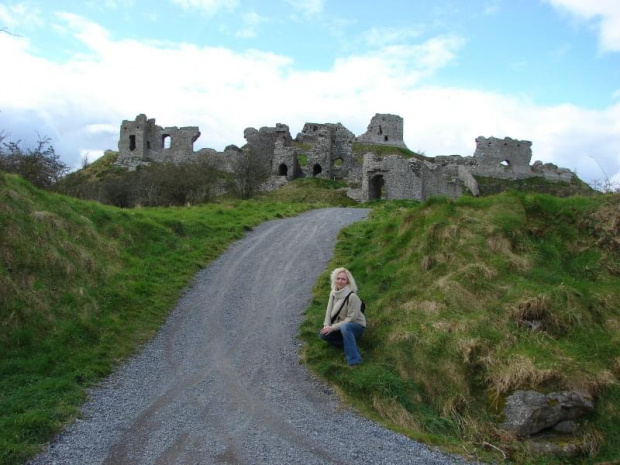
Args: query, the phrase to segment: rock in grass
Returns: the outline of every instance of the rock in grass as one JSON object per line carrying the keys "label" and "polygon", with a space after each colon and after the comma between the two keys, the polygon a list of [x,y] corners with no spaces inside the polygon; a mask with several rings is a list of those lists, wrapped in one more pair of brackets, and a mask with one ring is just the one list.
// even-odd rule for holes
{"label": "rock in grass", "polygon": [[574,391],[559,392],[544,394],[534,391],[516,391],[508,397],[504,411],[505,420],[501,427],[514,433],[518,436],[525,436],[534,434],[546,429],[551,428],[561,422],[578,419],[594,410],[594,403],[588,395]]}

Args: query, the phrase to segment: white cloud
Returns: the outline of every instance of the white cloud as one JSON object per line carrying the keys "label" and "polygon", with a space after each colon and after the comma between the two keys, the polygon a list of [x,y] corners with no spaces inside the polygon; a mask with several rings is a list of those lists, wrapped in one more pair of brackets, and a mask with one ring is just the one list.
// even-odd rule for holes
{"label": "white cloud", "polygon": [[80,150],[80,158],[82,162],[86,159],[87,163],[91,163],[96,160],[102,156],[103,156],[104,152],[103,150],[95,150],[84,149]]}
{"label": "white cloud", "polygon": [[269,19],[254,12],[245,13],[242,17],[242,20],[244,27],[240,29],[236,32],[236,37],[247,38],[253,38],[257,36],[258,32],[258,28],[263,24],[269,22]]}
{"label": "white cloud", "polygon": [[444,154],[472,155],[478,135],[532,140],[534,158],[576,170],[586,180],[601,178],[600,169],[592,159],[598,160],[610,178],[620,173],[620,102],[600,111],[588,110],[571,105],[539,106],[523,97],[455,88],[431,87],[426,84],[436,71],[452,64],[464,42],[456,36],[440,36],[412,45],[389,45],[369,53],[341,57],[326,71],[296,71],[292,60],[285,56],[254,50],[238,53],[225,48],[201,47],[185,43],[149,43],[132,40],[114,40],[104,28],[79,16],[64,14],[54,18],[74,38],[87,46],[88,51],[61,63],[49,62],[35,55],[28,39],[9,36],[0,37],[0,57],[21,69],[21,73],[5,73],[0,91],[0,128],[19,137],[17,126],[40,129],[41,133],[54,138],[54,146],[67,164],[80,166],[83,153],[96,153],[117,147],[119,127],[123,119],[132,120],[142,112],[162,126],[199,126],[202,133],[194,148],[211,147],[221,151],[228,144],[244,145],[243,132],[246,127],[274,126],[277,122],[288,124],[294,138],[306,122],[340,122],[357,135],[363,133],[374,113],[395,113],[405,118],[405,143],[413,150],[423,150],[429,156]]}
{"label": "white cloud", "polygon": [[319,16],[323,11],[325,0],[287,0],[287,4],[288,3],[297,10],[301,12],[304,16],[309,17]]}
{"label": "white cloud", "polygon": [[559,10],[565,11],[583,20],[590,22],[594,22],[599,30],[599,39],[601,50],[605,52],[620,52],[620,2],[617,0],[544,0]]}
{"label": "white cloud", "polygon": [[118,128],[116,125],[106,124],[92,124],[85,126],[85,130],[89,133],[94,134],[114,134],[114,135],[118,133]]}
{"label": "white cloud", "polygon": [[16,28],[23,28],[27,29],[34,28],[41,26],[43,23],[41,12],[38,8],[33,7],[27,3],[18,3],[11,5],[4,5],[0,4],[0,27],[6,27],[10,32],[14,33]]}
{"label": "white cloud", "polygon": [[123,9],[127,9],[132,8],[135,4],[135,0],[89,0],[85,3],[90,7],[99,9],[104,8],[114,10]]}
{"label": "white cloud", "polygon": [[490,0],[485,6],[483,10],[482,14],[486,16],[490,16],[493,15],[499,11],[501,7],[501,0]]}
{"label": "white cloud", "polygon": [[408,42],[412,39],[420,37],[421,32],[420,30],[409,28],[380,28],[374,27],[364,34],[364,39],[367,44],[372,47],[378,47],[398,43]]}
{"label": "white cloud", "polygon": [[239,0],[172,0],[174,3],[187,10],[198,10],[210,16],[215,14],[221,10],[226,10],[231,11],[237,8],[239,4]]}

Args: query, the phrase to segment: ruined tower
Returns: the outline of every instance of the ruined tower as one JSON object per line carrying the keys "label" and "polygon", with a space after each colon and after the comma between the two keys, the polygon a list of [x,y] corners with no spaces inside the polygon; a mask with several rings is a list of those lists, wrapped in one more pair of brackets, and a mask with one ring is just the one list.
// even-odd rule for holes
{"label": "ruined tower", "polygon": [[177,163],[194,159],[193,145],[200,135],[199,127],[169,127],[163,128],[155,124],[155,119],[147,119],[146,115],[141,114],[136,117],[135,121],[124,120],[121,125],[120,131],[118,164],[132,170],[142,164],[148,164],[152,162],[172,162]]}
{"label": "ruined tower", "polygon": [[376,114],[372,119],[365,133],[357,137],[357,142],[378,145],[387,145],[407,148],[403,140],[403,118],[397,115],[385,114]]}

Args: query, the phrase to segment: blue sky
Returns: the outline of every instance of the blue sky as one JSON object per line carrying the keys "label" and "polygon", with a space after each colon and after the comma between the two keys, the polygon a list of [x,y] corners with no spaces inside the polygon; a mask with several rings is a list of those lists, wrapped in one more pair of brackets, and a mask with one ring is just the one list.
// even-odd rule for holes
{"label": "blue sky", "polygon": [[57,151],[68,165],[78,167],[84,155],[92,160],[108,149],[117,149],[119,125],[143,112],[163,126],[199,126],[202,134],[194,146],[222,149],[229,144],[243,145],[244,128],[288,124],[294,138],[305,122],[340,123],[358,135],[364,132],[374,113],[393,113],[404,117],[404,139],[409,148],[431,156],[449,154],[472,155],[478,135],[532,140],[533,158],[571,169],[586,181],[601,180],[605,175],[620,183],[620,1],[616,0],[383,0],[379,2],[340,0],[144,0],[18,1],[2,0],[0,10],[0,54],[4,68],[0,76],[0,127],[11,139],[33,144],[38,134],[50,136]]}

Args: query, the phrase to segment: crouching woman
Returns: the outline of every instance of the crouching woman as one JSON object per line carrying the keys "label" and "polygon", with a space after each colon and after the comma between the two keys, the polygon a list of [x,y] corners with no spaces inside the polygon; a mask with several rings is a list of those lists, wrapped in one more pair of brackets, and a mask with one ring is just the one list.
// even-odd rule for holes
{"label": "crouching woman", "polygon": [[320,338],[334,345],[343,346],[347,363],[352,366],[363,362],[357,344],[357,339],[364,333],[366,326],[366,319],[361,310],[361,301],[357,295],[357,286],[354,279],[349,270],[345,268],[336,268],[331,275],[331,289],[323,327],[320,332]]}

